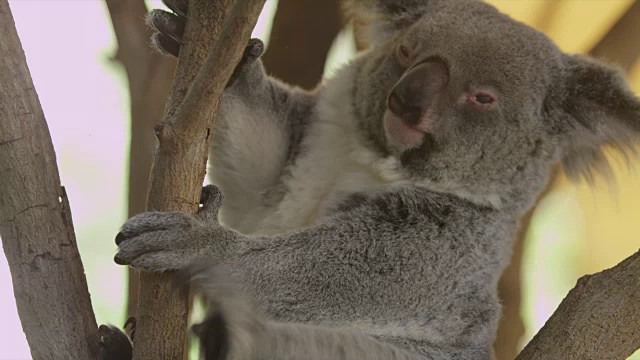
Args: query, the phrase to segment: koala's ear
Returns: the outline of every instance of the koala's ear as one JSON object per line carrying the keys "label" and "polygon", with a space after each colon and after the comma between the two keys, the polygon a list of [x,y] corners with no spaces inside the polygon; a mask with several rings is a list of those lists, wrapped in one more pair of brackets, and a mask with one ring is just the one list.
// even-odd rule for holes
{"label": "koala's ear", "polygon": [[399,31],[409,26],[419,18],[425,12],[428,5],[435,2],[451,1],[449,0],[344,0],[342,4],[345,20],[354,22],[359,28],[356,34],[358,42],[367,47],[385,40],[392,37]]}
{"label": "koala's ear", "polygon": [[603,146],[609,146],[621,151],[628,161],[629,154],[634,154],[634,142],[640,139],[640,101],[633,93],[620,70],[583,56],[566,56],[561,84],[552,90],[556,109],[554,129],[564,143],[562,161],[567,175],[575,181],[582,176],[589,181],[593,181],[594,172],[598,172],[608,178],[611,174],[611,169],[603,150]]}

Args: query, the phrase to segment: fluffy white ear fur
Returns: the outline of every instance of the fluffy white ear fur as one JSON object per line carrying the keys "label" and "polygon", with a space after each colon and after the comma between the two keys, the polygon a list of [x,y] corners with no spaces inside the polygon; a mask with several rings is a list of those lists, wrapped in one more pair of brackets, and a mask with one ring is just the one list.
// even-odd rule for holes
{"label": "fluffy white ear fur", "polygon": [[352,20],[360,26],[364,27],[357,35],[363,37],[360,41],[367,47],[374,46],[394,37],[396,33],[412,23],[421,12],[420,10],[426,6],[427,2],[432,2],[437,0],[344,0],[342,4],[344,17],[348,20]]}
{"label": "fluffy white ear fur", "polygon": [[627,160],[637,151],[634,145],[640,138],[640,101],[629,87],[622,72],[618,69],[583,56],[567,56],[566,67],[562,85],[557,88],[553,96],[560,98],[558,116],[556,128],[560,129],[566,143],[563,165],[568,175],[574,179],[583,177],[592,183],[595,173],[599,173],[611,180],[611,167],[604,153],[604,144],[621,152]]}

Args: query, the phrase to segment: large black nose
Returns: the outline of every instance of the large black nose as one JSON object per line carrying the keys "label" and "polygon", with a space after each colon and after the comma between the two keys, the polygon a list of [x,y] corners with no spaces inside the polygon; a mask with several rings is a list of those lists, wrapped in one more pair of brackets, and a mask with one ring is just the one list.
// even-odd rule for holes
{"label": "large black nose", "polygon": [[436,61],[427,61],[415,66],[405,73],[392,90],[388,98],[388,107],[391,112],[401,118],[409,124],[413,125],[417,125],[423,115],[433,104],[439,95],[443,93],[449,81],[449,76],[447,67],[441,63]]}

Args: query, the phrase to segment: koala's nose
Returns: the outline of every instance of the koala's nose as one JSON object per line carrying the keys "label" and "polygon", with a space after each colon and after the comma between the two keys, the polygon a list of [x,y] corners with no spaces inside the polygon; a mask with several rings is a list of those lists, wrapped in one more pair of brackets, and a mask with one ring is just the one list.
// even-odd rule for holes
{"label": "koala's nose", "polygon": [[422,117],[433,104],[435,100],[445,89],[449,81],[448,69],[442,63],[435,61],[429,61],[418,64],[406,72],[394,87],[391,92],[388,98],[388,107],[391,112],[401,118],[410,125],[417,125]]}

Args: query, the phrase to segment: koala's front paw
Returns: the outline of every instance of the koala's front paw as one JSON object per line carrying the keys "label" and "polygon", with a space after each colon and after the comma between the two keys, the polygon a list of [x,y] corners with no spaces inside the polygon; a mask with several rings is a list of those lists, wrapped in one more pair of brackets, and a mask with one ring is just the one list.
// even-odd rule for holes
{"label": "koala's front paw", "polygon": [[203,189],[203,206],[199,214],[195,216],[179,212],[149,212],[134,216],[125,223],[116,237],[116,243],[120,249],[114,259],[117,264],[128,265],[147,271],[161,271],[182,269],[196,260],[209,261],[225,249],[229,242],[228,236],[231,231],[223,228],[217,223],[217,214],[222,201],[222,196],[219,190],[212,185]]}

